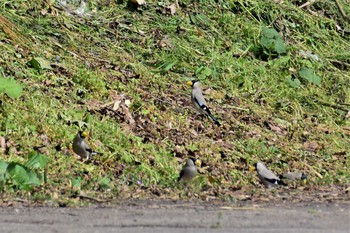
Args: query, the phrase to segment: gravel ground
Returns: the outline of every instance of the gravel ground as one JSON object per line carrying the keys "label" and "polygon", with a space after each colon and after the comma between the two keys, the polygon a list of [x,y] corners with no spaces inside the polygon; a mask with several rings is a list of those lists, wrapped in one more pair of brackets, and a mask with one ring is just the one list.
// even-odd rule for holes
{"label": "gravel ground", "polygon": [[0,233],[28,232],[26,233],[53,232],[79,233],[100,232],[151,233],[160,232],[164,233],[183,232],[238,232],[242,233],[249,232],[301,232],[306,233],[319,232],[331,233],[350,232],[350,207],[346,204],[314,204],[306,206],[301,205],[295,206],[276,205],[272,207],[263,207],[255,205],[240,207],[225,205],[211,205],[206,203],[150,202],[129,202],[131,203],[104,207],[99,206],[79,208],[29,207],[0,207]]}

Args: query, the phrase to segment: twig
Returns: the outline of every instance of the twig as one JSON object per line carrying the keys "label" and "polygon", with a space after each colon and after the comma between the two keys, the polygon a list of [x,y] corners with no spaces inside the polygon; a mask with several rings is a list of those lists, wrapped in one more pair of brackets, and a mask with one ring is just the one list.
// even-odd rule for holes
{"label": "twig", "polygon": [[224,106],[224,108],[229,109],[234,109],[247,112],[250,112],[250,109],[237,107],[235,106]]}
{"label": "twig", "polygon": [[350,103],[336,103],[340,105],[350,106]]}
{"label": "twig", "polygon": [[319,173],[311,166],[304,162],[302,163],[306,166],[314,173],[320,178],[322,179],[324,177]]}
{"label": "twig", "polygon": [[312,4],[316,2],[316,0],[312,0],[308,1],[300,6],[298,7],[301,9]]}
{"label": "twig", "polygon": [[341,110],[347,112],[350,110],[345,108],[344,108],[335,104],[330,103],[320,100],[319,100],[312,98],[312,100],[321,104],[322,105],[330,107],[336,109]]}
{"label": "twig", "polygon": [[108,202],[108,200],[102,200],[92,197],[84,195],[78,195],[78,197],[85,199],[91,200],[99,203]]}
{"label": "twig", "polygon": [[3,69],[1,72],[3,76],[3,78],[6,78],[5,73],[4,75]]}
{"label": "twig", "polygon": [[345,19],[349,20],[348,16],[346,15],[343,9],[338,0],[335,0],[336,3],[342,15]]}
{"label": "twig", "polygon": [[329,61],[333,63],[336,63],[350,68],[350,64],[349,64],[345,62],[333,59],[326,59]]}

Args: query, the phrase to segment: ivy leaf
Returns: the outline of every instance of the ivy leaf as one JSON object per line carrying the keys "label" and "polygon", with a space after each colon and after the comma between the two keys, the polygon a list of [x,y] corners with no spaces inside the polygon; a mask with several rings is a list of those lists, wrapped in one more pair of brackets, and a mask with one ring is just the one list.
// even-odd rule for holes
{"label": "ivy leaf", "polygon": [[282,54],[286,52],[286,48],[285,44],[280,35],[275,29],[271,28],[264,27],[262,30],[260,42],[260,45],[265,49],[270,52],[275,52],[279,54]]}
{"label": "ivy leaf", "polygon": [[35,57],[37,58],[32,58],[28,63],[30,66],[37,70],[48,69],[52,69],[51,64],[50,66],[50,62],[45,59],[40,57]]}
{"label": "ivy leaf", "polygon": [[77,177],[77,178],[71,180],[71,183],[74,188],[80,188],[81,187],[81,183],[82,179],[81,177]]}
{"label": "ivy leaf", "polygon": [[0,181],[4,180],[5,178],[5,174],[7,170],[7,168],[9,164],[9,163],[2,161],[0,161]]}
{"label": "ivy leaf", "polygon": [[5,93],[12,99],[20,97],[22,93],[22,88],[21,84],[19,84],[12,78],[0,78],[0,93]]}
{"label": "ivy leaf", "polygon": [[99,181],[99,185],[100,189],[106,189],[110,188],[111,184],[111,181],[109,177],[107,176],[102,177]]}
{"label": "ivy leaf", "polygon": [[204,74],[206,76],[210,76],[212,74],[212,70],[210,68],[206,67],[203,71],[202,74]]}
{"label": "ivy leaf", "polygon": [[299,79],[297,78],[293,78],[290,76],[286,78],[287,82],[289,83],[291,87],[296,88],[298,88],[299,87],[301,83]]}
{"label": "ivy leaf", "polygon": [[15,163],[11,163],[8,167],[7,170],[14,184],[19,186],[27,184],[28,180],[29,182],[29,177],[26,168],[19,164]]}
{"label": "ivy leaf", "polygon": [[41,185],[42,181],[42,178],[35,172],[31,170],[27,169],[27,174],[29,179],[27,183],[29,185],[33,185],[37,186]]}
{"label": "ivy leaf", "polygon": [[305,79],[311,83],[312,83],[318,86],[321,86],[321,77],[320,77],[315,74],[314,75],[314,71],[315,70],[303,67],[298,72],[300,77]]}
{"label": "ivy leaf", "polygon": [[39,153],[33,152],[29,155],[29,159],[26,163],[25,166],[29,168],[38,169],[43,169],[47,166],[48,162],[48,158],[44,155]]}

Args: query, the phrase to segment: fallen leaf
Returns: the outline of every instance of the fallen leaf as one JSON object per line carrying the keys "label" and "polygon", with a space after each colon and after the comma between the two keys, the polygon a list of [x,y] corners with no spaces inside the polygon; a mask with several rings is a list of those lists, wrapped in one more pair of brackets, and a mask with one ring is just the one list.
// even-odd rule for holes
{"label": "fallen leaf", "polygon": [[170,11],[170,14],[173,15],[176,13],[176,5],[175,4],[171,4],[171,5],[166,8]]}
{"label": "fallen leaf", "polygon": [[304,150],[311,152],[316,152],[318,149],[319,145],[315,142],[306,142],[303,144]]}
{"label": "fallen leaf", "polygon": [[129,122],[128,123],[132,125],[135,124],[135,121],[132,116],[128,108],[128,107],[123,104],[122,103],[121,107],[125,117],[125,120]]}
{"label": "fallen leaf", "polygon": [[112,111],[116,111],[120,106],[121,100],[116,100],[118,101],[115,101],[112,109],[114,110]]}
{"label": "fallen leaf", "polygon": [[6,147],[6,141],[4,137],[2,136],[0,136],[0,148],[5,149]]}
{"label": "fallen leaf", "polygon": [[350,111],[348,111],[345,117],[345,118],[349,118],[350,116]]}

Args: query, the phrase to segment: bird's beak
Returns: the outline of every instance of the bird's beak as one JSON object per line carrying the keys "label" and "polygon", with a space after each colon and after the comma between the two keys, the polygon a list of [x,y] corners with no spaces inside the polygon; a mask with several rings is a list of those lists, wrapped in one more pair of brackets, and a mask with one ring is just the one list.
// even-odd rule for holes
{"label": "bird's beak", "polygon": [[189,81],[185,83],[188,85],[191,86],[193,85],[193,82],[191,81]]}
{"label": "bird's beak", "polygon": [[89,135],[88,132],[84,131],[83,133],[82,131],[82,136],[85,137],[87,137]]}
{"label": "bird's beak", "polygon": [[255,171],[256,170],[254,166],[250,166],[250,170],[249,168],[250,171]]}
{"label": "bird's beak", "polygon": [[201,165],[201,161],[197,159],[195,162],[195,165],[198,167],[202,166]]}

